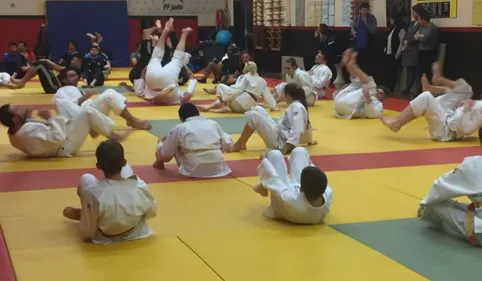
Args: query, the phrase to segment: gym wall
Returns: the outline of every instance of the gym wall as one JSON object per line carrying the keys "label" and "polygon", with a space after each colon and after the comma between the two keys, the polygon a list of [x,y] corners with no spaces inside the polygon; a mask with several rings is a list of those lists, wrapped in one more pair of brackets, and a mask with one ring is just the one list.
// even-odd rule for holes
{"label": "gym wall", "polygon": [[[482,49],[482,27],[472,25],[473,1],[467,0],[457,0],[457,14],[455,18],[432,19],[440,28],[441,43],[447,44],[447,49],[444,74],[451,78],[465,78],[473,87],[475,96],[479,97],[482,90],[481,68],[482,62],[482,56],[475,55]],[[313,26],[291,26],[282,27],[282,42],[280,51],[271,51],[269,47],[268,32],[264,32],[265,39],[262,50],[254,50],[255,56],[261,71],[273,73],[281,73],[281,56],[300,56],[305,58],[305,66],[310,67],[313,63],[314,57],[316,52],[314,42],[314,32],[317,27]],[[375,57],[382,59],[388,33],[386,21],[386,0],[372,0],[372,13],[377,17],[378,25],[375,46],[377,53]],[[338,41],[347,41],[349,36],[350,28],[343,25],[341,14],[342,3],[348,0],[335,0],[335,13],[333,31]],[[382,63],[375,62],[374,74],[375,78],[384,71]],[[285,5],[291,5],[289,1],[308,2],[308,0],[286,0]],[[291,18],[291,22],[296,23],[301,21]],[[412,0],[412,5],[418,2],[416,0]]]}
{"label": "gym wall", "polygon": [[[129,51],[133,51],[137,42],[141,40],[141,33],[146,24],[152,24],[154,19],[159,18],[163,21],[172,16],[177,20],[176,31],[180,37],[180,29],[185,26],[190,26],[194,29],[194,33],[188,38],[188,47],[194,46],[197,41],[205,39],[215,28],[216,22],[216,13],[217,9],[225,9],[227,5],[230,12],[230,20],[232,25],[233,17],[233,0],[167,0],[163,1],[157,0],[126,0],[128,13],[128,23],[129,45]],[[44,22],[46,14],[46,0],[6,0],[0,2],[0,29],[2,36],[0,36],[0,54],[8,49],[8,42],[22,40],[27,42],[29,48],[33,49],[37,40],[37,36],[40,27],[40,23]],[[71,23],[66,22],[65,25],[75,25],[77,20],[73,19]],[[86,41],[86,37],[72,39],[80,41]],[[102,34],[106,39],[109,34]],[[100,2],[107,2],[111,0],[101,0]],[[88,32],[94,32],[97,30],[91,30]]]}

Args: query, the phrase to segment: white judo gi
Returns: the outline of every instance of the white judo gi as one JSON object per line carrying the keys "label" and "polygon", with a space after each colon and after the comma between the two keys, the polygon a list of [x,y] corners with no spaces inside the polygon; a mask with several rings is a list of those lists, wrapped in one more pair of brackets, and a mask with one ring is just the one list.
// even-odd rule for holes
{"label": "white judo gi", "polygon": [[56,104],[58,113],[72,120],[78,112],[78,108],[93,107],[102,113],[107,116],[108,116],[112,110],[116,115],[120,115],[122,111],[126,108],[127,104],[126,105],[127,100],[123,95],[111,89],[106,90],[95,99],[88,99],[80,105],[78,103],[79,99],[85,94],[81,90],[73,86],[64,86],[57,91],[53,96],[53,103]]}
{"label": "white judo gi", "polygon": [[37,121],[28,121],[21,127],[19,131],[12,135],[9,134],[10,144],[30,157],[50,157],[61,156],[68,157],[73,155],[81,148],[91,129],[106,137],[111,135],[115,126],[113,121],[93,107],[87,107],[85,108],[80,108],[74,113],[75,117],[70,120],[61,115],[50,118],[47,122]]}
{"label": "white judo gi", "polygon": [[[482,209],[479,207],[482,202],[482,187],[480,184],[482,181],[482,156],[466,157],[461,165],[456,169],[445,174],[435,180],[431,187],[427,196],[422,200],[420,204],[424,208],[422,215],[421,220],[441,225],[447,232],[469,240],[474,245],[482,246]],[[452,199],[461,196],[467,196],[474,204],[458,202]],[[470,215],[468,210],[469,208],[473,211]]]}
{"label": "white judo gi", "polygon": [[271,205],[264,213],[266,217],[277,219],[283,219],[294,223],[303,224],[316,224],[322,222],[328,214],[332,199],[332,191],[331,187],[327,186],[323,196],[325,202],[323,206],[319,207],[312,206],[300,190],[300,184],[301,174],[304,168],[310,165],[310,159],[308,151],[304,148],[298,147],[293,150],[288,158],[290,173],[290,178],[288,178],[288,173],[285,161],[281,152],[277,150],[273,150],[268,153],[266,158],[264,158],[258,168],[258,175],[263,186],[270,191]]}
{"label": "white judo gi", "polygon": [[123,181],[116,181],[108,179],[99,180],[91,174],[85,174],[81,176],[79,184],[79,194],[82,206],[81,211],[80,229],[83,237],[90,240],[95,243],[104,244],[145,238],[150,236],[154,233],[146,221],[156,216],[157,212],[157,203],[155,199],[148,189],[146,183],[138,177],[132,175],[132,170],[128,165],[123,168],[121,175],[127,180]]}
{"label": "white judo gi", "polygon": [[181,175],[198,178],[205,178],[222,177],[232,173],[224,159],[223,151],[227,151],[232,143],[231,137],[225,133],[219,124],[215,121],[202,116],[189,117],[185,122],[184,122],[173,128],[167,138],[157,146],[156,157],[158,161],[169,162],[174,156],[179,166],[178,171]]}
{"label": "white judo gi", "polygon": [[[184,93],[178,88],[182,93],[181,97],[180,95],[175,95],[176,91],[172,91],[164,96],[160,96],[162,91],[151,90],[147,87],[144,79],[142,78],[134,80],[133,86],[135,93],[138,97],[147,101],[151,103],[160,103],[168,105],[181,104],[184,97]],[[190,79],[187,89],[185,93],[193,94],[195,92],[195,88],[197,84],[197,79]]]}
{"label": "white judo gi", "polygon": [[[233,112],[239,113],[243,113],[249,110],[253,107],[257,105],[257,99],[262,97],[271,110],[277,109],[277,105],[275,100],[267,88],[267,83],[263,78],[256,74],[246,73],[239,77],[234,85],[228,86],[224,84],[219,84],[216,88],[216,94],[221,97],[221,98]],[[221,103],[221,100],[216,102]]]}
{"label": "white judo gi", "polygon": [[294,101],[280,117],[277,121],[274,121],[265,109],[259,106],[255,106],[249,111],[245,112],[245,116],[247,120],[246,124],[250,128],[256,130],[257,132],[264,142],[267,148],[272,149],[283,149],[286,143],[296,146],[299,144],[306,144],[312,140],[312,129],[309,120],[308,112],[303,105],[298,101]]}
{"label": "white judo gi", "polygon": [[[334,94],[334,117],[345,119],[362,118],[376,119],[380,117],[383,111],[383,104],[376,96],[377,93],[376,84],[371,76],[367,84],[361,84],[358,78],[352,79],[352,82],[345,88]],[[363,89],[369,89],[371,103],[368,104],[363,94]]]}
{"label": "white judo gi", "polygon": [[[427,122],[430,136],[433,140],[445,142],[460,139],[467,135],[470,135],[479,129],[482,125],[482,101],[477,101],[472,109],[468,112],[464,112],[463,107],[457,107],[464,97],[471,96],[472,91],[469,84],[460,84],[460,89],[456,92],[452,91],[436,98],[429,92],[424,92],[409,103],[415,116],[418,117],[424,116]],[[466,90],[461,90],[463,86]]]}
{"label": "white judo gi", "polygon": [[145,86],[150,90],[145,92],[146,94],[145,98],[150,99],[159,96],[157,100],[162,100],[162,103],[167,104],[179,104],[183,101],[185,93],[179,88],[178,81],[180,71],[184,65],[185,55],[184,51],[175,50],[171,61],[163,67],[161,63],[165,52],[164,48],[156,46],[153,51],[151,58],[146,70],[145,81]]}
{"label": "white judo gi", "polygon": [[317,64],[313,66],[309,72],[310,75],[312,80],[313,89],[315,93],[316,93],[318,98],[323,98],[326,94],[326,87],[328,87],[330,83],[333,74],[329,67],[325,64]]}
{"label": "white judo gi", "polygon": [[317,99],[317,94],[314,89],[312,79],[309,73],[299,68],[297,68],[294,72],[293,76],[286,74],[285,82],[280,83],[275,87],[277,95],[283,97],[285,96],[284,89],[285,86],[290,83],[295,83],[302,87],[305,92],[306,99],[308,106],[314,105]]}

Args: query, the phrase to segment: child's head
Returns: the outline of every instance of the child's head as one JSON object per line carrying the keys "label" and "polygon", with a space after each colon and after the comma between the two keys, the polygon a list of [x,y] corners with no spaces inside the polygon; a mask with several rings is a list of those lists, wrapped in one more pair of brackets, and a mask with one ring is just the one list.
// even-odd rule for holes
{"label": "child's head", "polygon": [[301,185],[300,189],[305,195],[308,200],[313,200],[317,199],[321,197],[325,191],[328,183],[327,178],[324,172],[317,167],[312,166],[308,166],[303,169],[301,176]]}
{"label": "child's head", "polygon": [[180,117],[181,122],[185,122],[188,118],[198,116],[200,115],[199,111],[195,105],[191,103],[188,102],[181,105],[178,111],[179,119]]}
{"label": "child's head", "polygon": [[121,144],[115,140],[110,139],[101,143],[98,147],[96,151],[96,155],[97,161],[96,167],[103,172],[106,177],[115,175],[120,174],[122,169],[127,163],[124,156],[124,150]]}

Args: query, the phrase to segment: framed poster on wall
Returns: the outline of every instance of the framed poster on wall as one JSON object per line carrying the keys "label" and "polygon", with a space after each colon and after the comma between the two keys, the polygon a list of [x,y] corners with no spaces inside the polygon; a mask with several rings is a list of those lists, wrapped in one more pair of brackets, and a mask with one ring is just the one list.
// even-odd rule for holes
{"label": "framed poster on wall", "polygon": [[457,0],[417,0],[417,3],[422,4],[427,11],[431,14],[432,18],[456,18],[457,16]]}
{"label": "framed poster on wall", "polygon": [[405,24],[409,25],[412,19],[411,14],[411,0],[386,0],[386,11],[387,19],[392,15],[398,15]]}

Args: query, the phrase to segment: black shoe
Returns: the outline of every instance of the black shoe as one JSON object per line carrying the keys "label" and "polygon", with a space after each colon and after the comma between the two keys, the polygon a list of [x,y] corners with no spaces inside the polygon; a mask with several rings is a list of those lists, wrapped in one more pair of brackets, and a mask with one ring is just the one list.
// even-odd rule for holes
{"label": "black shoe", "polygon": [[198,82],[203,84],[207,83],[207,79],[205,78],[201,78],[197,80],[199,81]]}

